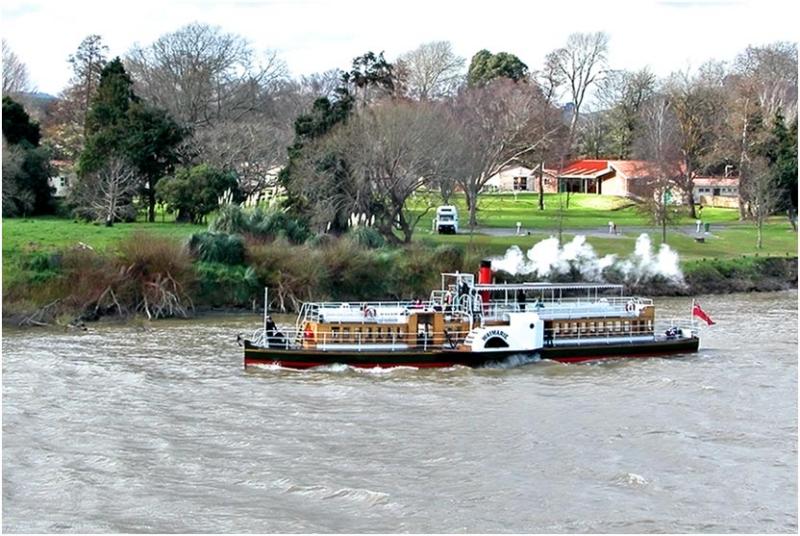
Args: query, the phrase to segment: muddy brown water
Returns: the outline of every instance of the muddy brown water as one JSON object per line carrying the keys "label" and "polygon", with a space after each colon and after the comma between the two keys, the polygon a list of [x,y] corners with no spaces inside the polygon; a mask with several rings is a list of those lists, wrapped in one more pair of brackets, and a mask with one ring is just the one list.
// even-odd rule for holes
{"label": "muddy brown water", "polygon": [[[490,369],[359,371],[343,367],[301,372],[273,368],[244,370],[234,334],[258,327],[258,315],[220,317],[127,326],[91,325],[86,333],[44,329],[3,332],[2,529],[10,532],[797,532],[797,291],[703,297],[701,304],[719,324],[703,330],[700,353],[672,359],[622,360],[573,365],[544,362]],[[660,316],[688,316],[690,299],[656,299]]]}

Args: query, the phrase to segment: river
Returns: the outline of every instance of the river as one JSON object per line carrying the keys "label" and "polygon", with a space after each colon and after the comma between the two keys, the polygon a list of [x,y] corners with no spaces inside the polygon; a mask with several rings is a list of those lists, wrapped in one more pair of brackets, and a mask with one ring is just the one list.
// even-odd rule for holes
{"label": "river", "polygon": [[[701,304],[718,324],[703,330],[700,353],[673,359],[621,360],[575,366],[544,362],[503,369],[356,371],[345,368],[300,372],[275,369],[243,369],[241,351],[234,342],[236,332],[249,332],[260,323],[257,315],[121,325],[93,324],[84,332],[44,329],[3,331],[2,530],[15,532],[797,532],[798,294],[790,292],[702,297]],[[688,316],[690,299],[656,299],[659,316]]]}

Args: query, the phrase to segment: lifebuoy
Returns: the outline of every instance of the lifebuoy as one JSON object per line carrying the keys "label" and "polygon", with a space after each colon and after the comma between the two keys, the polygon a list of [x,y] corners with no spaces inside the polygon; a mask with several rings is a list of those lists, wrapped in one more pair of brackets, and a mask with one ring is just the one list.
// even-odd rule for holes
{"label": "lifebuoy", "polygon": [[367,318],[375,318],[377,313],[376,309],[373,307],[366,307],[364,311],[364,316]]}
{"label": "lifebuoy", "polygon": [[635,305],[633,301],[628,301],[626,304],[625,308],[626,312],[634,312],[635,310]]}

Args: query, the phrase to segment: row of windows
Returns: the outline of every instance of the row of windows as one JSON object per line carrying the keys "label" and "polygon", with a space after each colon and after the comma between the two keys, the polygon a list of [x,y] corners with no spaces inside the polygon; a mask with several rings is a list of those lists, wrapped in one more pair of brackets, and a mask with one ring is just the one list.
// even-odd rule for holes
{"label": "row of windows", "polygon": [[332,327],[329,335],[326,336],[332,340],[348,341],[359,342],[391,342],[405,337],[405,330],[399,327],[374,327],[370,326],[365,328],[357,327],[352,329],[348,327]]}
{"label": "row of windows", "polygon": [[568,336],[581,334],[582,336],[587,335],[606,335],[612,333],[622,333],[629,334],[650,333],[653,329],[653,324],[652,320],[618,320],[583,321],[563,322],[553,322],[552,332],[554,336]]}
{"label": "row of windows", "polygon": [[725,194],[736,194],[739,189],[732,187],[712,188],[706,187],[698,187],[698,194],[710,194],[715,196]]}

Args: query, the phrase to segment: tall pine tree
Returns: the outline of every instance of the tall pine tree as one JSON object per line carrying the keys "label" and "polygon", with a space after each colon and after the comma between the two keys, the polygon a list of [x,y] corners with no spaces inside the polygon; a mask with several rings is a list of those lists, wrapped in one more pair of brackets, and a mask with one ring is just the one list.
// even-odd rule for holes
{"label": "tall pine tree", "polygon": [[86,144],[79,160],[78,170],[82,176],[97,171],[113,157],[122,158],[131,164],[141,176],[143,192],[147,197],[149,222],[155,221],[155,185],[160,178],[169,174],[180,159],[178,148],[187,133],[164,111],[147,105],[134,94],[132,82],[119,58],[115,58],[104,67],[97,93],[92,103],[87,117],[86,128],[87,135]]}

